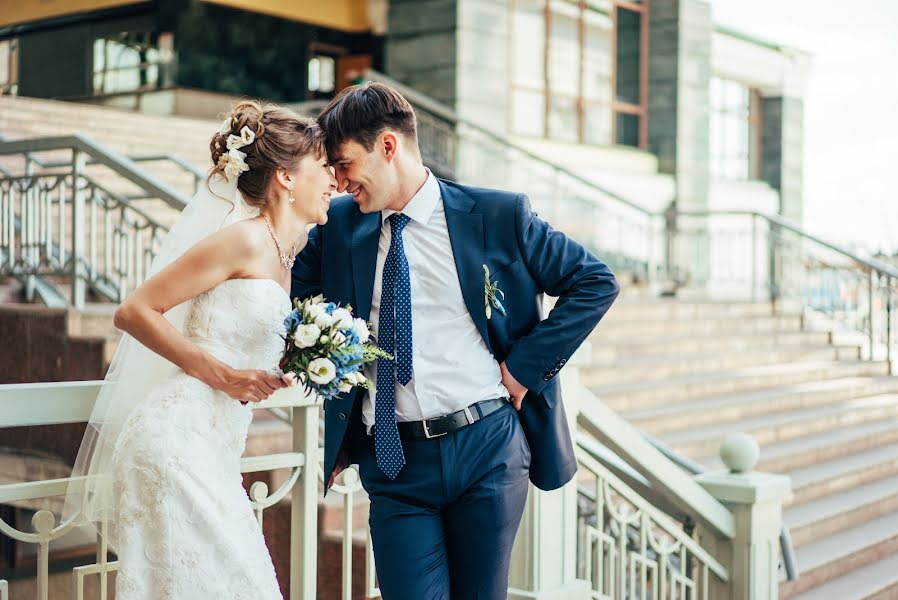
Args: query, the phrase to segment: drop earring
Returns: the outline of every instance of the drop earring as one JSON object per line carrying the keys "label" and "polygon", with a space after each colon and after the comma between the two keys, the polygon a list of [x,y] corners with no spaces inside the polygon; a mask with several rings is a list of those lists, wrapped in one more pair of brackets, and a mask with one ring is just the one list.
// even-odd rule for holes
{"label": "drop earring", "polygon": [[291,184],[288,189],[290,193],[288,199],[291,204],[295,202],[295,199],[292,192],[293,192],[293,185]]}

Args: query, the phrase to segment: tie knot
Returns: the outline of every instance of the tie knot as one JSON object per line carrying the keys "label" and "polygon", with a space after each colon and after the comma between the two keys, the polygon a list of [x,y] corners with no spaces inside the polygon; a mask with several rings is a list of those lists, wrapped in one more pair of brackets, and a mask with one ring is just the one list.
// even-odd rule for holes
{"label": "tie knot", "polygon": [[404,214],[400,213],[395,213],[388,218],[391,224],[392,232],[393,235],[399,235],[410,220],[410,217]]}

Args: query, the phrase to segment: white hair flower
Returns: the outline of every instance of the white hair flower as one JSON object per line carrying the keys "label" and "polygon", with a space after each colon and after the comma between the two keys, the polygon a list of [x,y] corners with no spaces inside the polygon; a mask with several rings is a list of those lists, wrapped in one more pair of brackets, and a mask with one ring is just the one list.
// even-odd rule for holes
{"label": "white hair flower", "polygon": [[233,125],[233,117],[228,115],[222,123],[218,132],[222,135],[226,134],[230,132]]}
{"label": "white hair flower", "polygon": [[[239,149],[254,142],[256,136],[252,129],[247,126],[241,128],[239,136],[232,134],[228,135],[226,142],[228,153],[220,156],[218,160],[218,166],[222,167],[225,177],[229,180],[233,177],[239,177],[241,173],[248,171],[250,167],[245,163],[246,153],[240,151]],[[228,117],[222,124],[220,131],[222,135],[229,132],[234,121],[233,117]]]}
{"label": "white hair flower", "polygon": [[243,145],[248,145],[253,143],[255,139],[255,133],[248,126],[244,126],[240,132],[240,136],[243,142]]}
{"label": "white hair flower", "polygon": [[[224,163],[224,174],[229,181],[232,177],[239,177],[241,173],[249,170],[249,166],[244,161],[246,154],[236,149],[232,149],[222,157],[226,157]],[[222,164],[222,159],[220,158],[218,163]]]}
{"label": "white hair flower", "polygon": [[227,148],[230,150],[238,149],[244,146],[243,139],[239,136],[232,134],[228,136],[226,143]]}

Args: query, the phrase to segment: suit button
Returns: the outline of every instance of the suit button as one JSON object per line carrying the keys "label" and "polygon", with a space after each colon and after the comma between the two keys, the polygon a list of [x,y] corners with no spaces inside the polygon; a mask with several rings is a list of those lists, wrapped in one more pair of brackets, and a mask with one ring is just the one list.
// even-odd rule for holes
{"label": "suit button", "polygon": [[551,378],[551,376],[547,374],[543,377],[544,381],[549,381]]}
{"label": "suit button", "polygon": [[345,421],[347,418],[347,416],[345,412],[340,412],[339,415],[340,420],[341,420]]}
{"label": "suit button", "polygon": [[563,366],[566,362],[566,359],[562,359],[559,364]]}

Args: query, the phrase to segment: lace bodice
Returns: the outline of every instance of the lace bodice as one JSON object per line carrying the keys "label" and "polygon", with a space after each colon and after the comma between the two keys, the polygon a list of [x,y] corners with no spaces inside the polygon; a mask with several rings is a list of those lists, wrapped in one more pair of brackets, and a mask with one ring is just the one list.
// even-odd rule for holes
{"label": "lace bodice", "polygon": [[185,323],[184,332],[187,337],[217,358],[235,368],[268,370],[276,367],[284,348],[283,337],[285,333],[284,319],[291,308],[289,297],[281,286],[273,279],[230,279],[205,292],[196,298]]}

